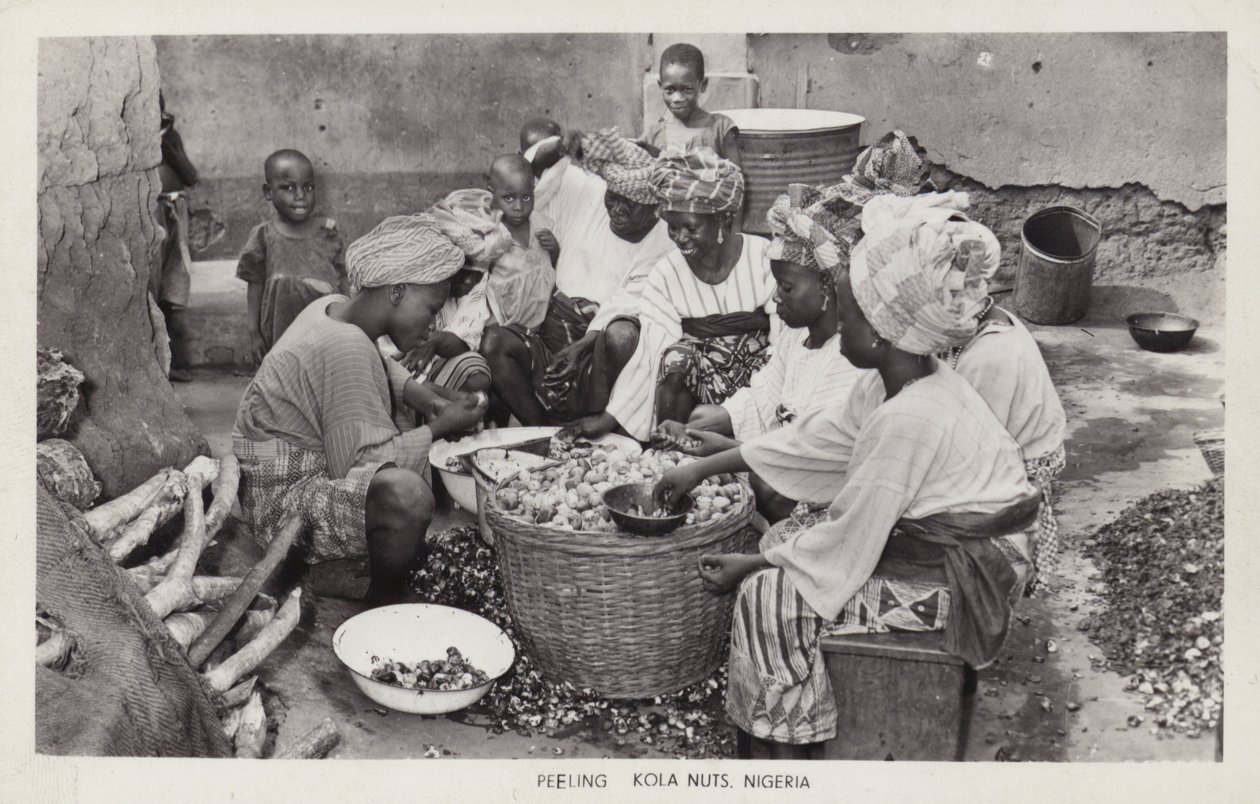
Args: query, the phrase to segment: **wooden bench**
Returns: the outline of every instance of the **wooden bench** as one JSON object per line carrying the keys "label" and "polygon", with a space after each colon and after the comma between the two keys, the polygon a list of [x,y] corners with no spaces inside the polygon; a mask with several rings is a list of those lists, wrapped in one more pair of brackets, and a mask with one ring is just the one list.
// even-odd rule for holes
{"label": "wooden bench", "polygon": [[929,760],[948,761],[961,759],[965,740],[964,701],[972,672],[961,659],[942,651],[943,632],[898,633],[827,636],[820,643],[839,711],[837,736],[823,745],[823,758],[865,760]]}

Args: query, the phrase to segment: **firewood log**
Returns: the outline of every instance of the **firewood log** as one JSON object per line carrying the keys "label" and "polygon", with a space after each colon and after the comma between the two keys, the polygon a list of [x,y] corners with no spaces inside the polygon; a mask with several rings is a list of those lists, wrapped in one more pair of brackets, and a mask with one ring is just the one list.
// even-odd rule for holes
{"label": "firewood log", "polygon": [[250,571],[235,592],[225,602],[218,617],[197,640],[189,650],[189,659],[194,667],[199,665],[230,632],[261,588],[283,561],[297,537],[302,525],[300,517],[290,516],[282,525],[262,558]]}
{"label": "firewood log", "polygon": [[[272,621],[262,628],[256,637],[220,665],[203,674],[203,678],[209,690],[220,694],[228,690],[241,678],[254,670],[271,654],[296,626],[300,617],[300,601],[301,587],[293,590]],[[190,650],[190,661],[195,665]]]}
{"label": "firewood log", "polygon": [[208,536],[212,538],[217,534],[236,500],[239,486],[240,474],[239,462],[233,454],[227,454],[220,462],[219,474],[212,484],[213,500],[206,513],[206,528]]}
{"label": "firewood log", "polygon": [[[191,584],[194,570],[207,541],[204,525],[204,512],[201,494],[193,492],[186,495],[184,499],[185,522],[178,555],[166,577],[152,590],[146,594],[146,600],[159,618],[164,618],[173,612],[181,609],[195,607],[199,602]],[[190,478],[189,489],[199,488],[200,477],[194,473]]]}
{"label": "firewood log", "polygon": [[251,676],[245,680],[237,684],[230,689],[213,699],[216,710],[221,716],[233,709],[243,705],[253,693],[258,683],[258,676]]}
{"label": "firewood log", "polygon": [[336,726],[330,718],[325,718],[320,724],[299,739],[276,757],[280,759],[321,759],[327,756],[341,741],[341,735]]}
{"label": "firewood log", "polygon": [[117,537],[105,543],[106,552],[115,563],[121,563],[135,550],[146,544],[154,531],[172,517],[175,511],[182,507],[184,496],[189,493],[187,476],[176,470],[171,470],[168,479],[150,503],[132,520],[116,530]]}
{"label": "firewood log", "polygon": [[240,758],[261,758],[266,736],[267,722],[260,692],[253,692],[246,704],[242,709],[241,722],[236,734],[235,745],[235,757]]}

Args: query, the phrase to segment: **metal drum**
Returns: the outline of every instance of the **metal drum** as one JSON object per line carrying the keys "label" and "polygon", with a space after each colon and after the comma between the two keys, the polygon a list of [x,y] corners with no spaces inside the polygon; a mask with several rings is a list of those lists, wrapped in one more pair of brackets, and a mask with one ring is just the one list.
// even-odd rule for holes
{"label": "metal drum", "polygon": [[768,108],[723,111],[739,129],[739,142],[746,184],[746,194],[743,230],[755,234],[769,235],[766,213],[778,195],[785,193],[790,183],[803,183],[818,186],[837,182],[851,170],[860,151],[859,138],[864,118],[857,115],[831,111],[806,109]]}

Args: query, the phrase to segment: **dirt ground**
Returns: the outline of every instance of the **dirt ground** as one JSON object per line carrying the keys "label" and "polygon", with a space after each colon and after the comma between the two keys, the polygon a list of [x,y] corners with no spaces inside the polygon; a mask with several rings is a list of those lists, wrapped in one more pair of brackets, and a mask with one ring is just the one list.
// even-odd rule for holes
{"label": "dirt ground", "polygon": [[[1223,426],[1224,329],[1203,328],[1185,351],[1173,354],[1146,353],[1135,346],[1121,320],[1088,320],[1061,327],[1031,327],[1042,348],[1068,414],[1067,466],[1059,484],[1057,510],[1065,543],[1058,574],[1049,591],[1022,602],[1001,660],[979,673],[978,689],[970,698],[965,760],[1061,761],[1212,760],[1215,742],[1209,734],[1197,740],[1155,733],[1149,724],[1130,729],[1126,718],[1143,712],[1139,694],[1124,691],[1124,677],[1092,668],[1090,659],[1103,653],[1076,626],[1100,606],[1098,572],[1079,550],[1089,534],[1134,502],[1159,489],[1192,487],[1211,476],[1191,437],[1195,431]],[[617,748],[600,735],[579,729],[552,738],[490,733],[474,713],[434,718],[376,711],[371,701],[359,693],[330,650],[333,630],[361,607],[348,601],[311,597],[299,629],[263,668],[262,679],[278,695],[279,744],[285,745],[327,716],[340,724],[344,739],[333,758],[420,758],[433,745],[445,756],[483,758],[660,756],[648,746],[632,742]],[[201,369],[193,382],[175,388],[216,456],[230,450],[230,430],[237,403],[249,379]],[[238,535],[228,535],[217,548],[217,560],[227,565],[252,563],[262,552]],[[472,521],[466,511],[445,510],[433,527],[442,529]],[[1069,701],[1081,704],[1077,711],[1068,711]]]}

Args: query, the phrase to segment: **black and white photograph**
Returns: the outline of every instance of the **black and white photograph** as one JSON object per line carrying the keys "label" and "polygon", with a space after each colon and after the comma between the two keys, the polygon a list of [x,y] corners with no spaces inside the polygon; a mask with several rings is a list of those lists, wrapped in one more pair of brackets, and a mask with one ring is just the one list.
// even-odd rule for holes
{"label": "black and white photograph", "polygon": [[[36,767],[57,770],[89,758],[263,759],[264,763],[184,765],[245,800],[301,796],[301,779],[364,770],[421,781],[431,772],[467,799],[836,801],[848,772],[892,793],[910,768],[1146,768],[1117,792],[1163,801],[1192,777],[1242,783],[1255,725],[1254,629],[1240,597],[1229,605],[1244,630],[1225,662],[1226,385],[1234,418],[1230,467],[1250,469],[1248,263],[1236,252],[1226,335],[1227,200],[1254,212],[1250,130],[1229,143],[1236,75],[1246,84],[1247,119],[1255,117],[1255,13],[1198,19],[1117,14],[1107,26],[1052,15],[1007,31],[899,10],[903,31],[853,26],[841,9],[793,27],[791,18],[714,33],[722,8],[569,24],[554,10],[526,27],[459,18],[428,26],[414,9],[393,25],[377,10],[364,25],[212,15],[135,24],[31,22],[73,4],[33,2],[18,10],[29,30],[2,79],[26,130],[7,153],[4,239],[15,303],[30,309],[6,323],[15,393],[7,421],[5,515],[15,536],[11,575],[31,590],[9,598],[13,642],[28,645],[33,603],[35,662],[15,657],[12,709],[34,723],[12,750]],[[1249,586],[1255,551],[1242,498],[1230,505],[1230,588]],[[124,774],[180,779],[165,759],[140,763]],[[74,781],[21,800],[87,800]],[[969,791],[1052,796],[1035,783]],[[257,786],[269,768],[293,781],[269,793]]]}

